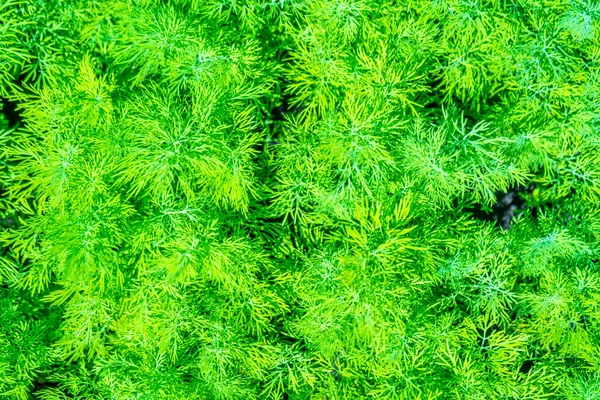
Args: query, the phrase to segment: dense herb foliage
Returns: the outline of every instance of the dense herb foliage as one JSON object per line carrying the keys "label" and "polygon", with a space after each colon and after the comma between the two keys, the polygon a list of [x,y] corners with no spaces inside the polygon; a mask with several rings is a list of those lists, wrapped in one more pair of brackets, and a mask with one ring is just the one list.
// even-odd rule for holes
{"label": "dense herb foliage", "polygon": [[600,4],[594,0],[1,0],[0,5],[0,296],[0,398],[27,399],[408,399],[600,399]]}

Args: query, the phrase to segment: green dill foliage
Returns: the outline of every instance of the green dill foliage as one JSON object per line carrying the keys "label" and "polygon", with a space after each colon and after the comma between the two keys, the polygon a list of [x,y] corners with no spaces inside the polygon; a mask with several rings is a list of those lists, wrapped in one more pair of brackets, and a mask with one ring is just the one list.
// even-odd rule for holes
{"label": "green dill foliage", "polygon": [[228,0],[5,0],[0,7],[0,399],[187,399],[210,400],[265,399],[329,400],[360,399],[425,400],[541,399],[600,400],[600,6],[595,0]]}

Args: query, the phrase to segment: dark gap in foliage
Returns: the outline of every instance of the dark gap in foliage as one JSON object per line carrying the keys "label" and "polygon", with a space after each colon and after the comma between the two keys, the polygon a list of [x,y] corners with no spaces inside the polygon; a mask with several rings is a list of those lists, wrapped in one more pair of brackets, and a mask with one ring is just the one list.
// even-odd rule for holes
{"label": "dark gap in foliage", "polygon": [[[485,221],[495,221],[498,226],[504,230],[510,229],[510,225],[513,217],[518,214],[528,209],[526,205],[526,201],[523,195],[531,193],[536,188],[534,183],[527,186],[517,186],[510,189],[506,192],[496,192],[496,202],[491,209],[480,204],[476,204],[472,207],[467,207],[464,211],[472,213],[473,217]],[[532,214],[535,212],[532,209]]]}
{"label": "dark gap in foliage", "polygon": [[[286,116],[290,114],[292,110],[289,101],[291,96],[284,92],[281,96],[281,101],[279,105],[275,107],[272,111],[272,119],[275,121],[284,121]],[[287,82],[284,80],[281,81],[283,87],[287,86]]]}
{"label": "dark gap in foliage", "polygon": [[[262,188],[271,187],[275,177],[272,167],[272,158],[281,139],[279,136],[283,129],[284,122],[290,114],[297,112],[290,104],[291,94],[286,90],[290,82],[281,74],[277,77],[276,94],[274,99],[264,101],[272,107],[268,111],[264,122],[266,130],[261,150],[259,147],[254,162],[258,167],[256,174]],[[271,250],[278,247],[285,229],[283,226],[285,221],[283,216],[274,215],[270,212],[271,196],[267,190],[261,190],[257,199],[250,204],[251,211],[254,216],[253,220],[244,222],[245,230],[252,239],[258,239]],[[274,56],[279,60],[285,60],[288,56],[288,51],[282,47],[281,42],[274,45],[279,48]]]}
{"label": "dark gap in foliage", "polygon": [[573,356],[568,356],[564,358],[564,365],[569,369],[574,369],[583,367],[585,365],[580,359]]}
{"label": "dark gap in foliage", "polygon": [[253,218],[244,222],[245,229],[251,239],[258,239],[271,250],[277,247],[281,240],[284,220],[283,216],[276,216],[270,211],[271,201],[271,195],[266,188],[272,187],[275,179],[275,174],[272,168],[272,158],[280,141],[279,134],[286,115],[290,113],[289,100],[290,96],[285,94],[286,81],[280,77],[279,82],[280,92],[275,101],[271,102],[271,108],[266,116],[265,125],[266,131],[261,148],[256,149],[256,156],[253,161],[257,167],[256,176],[260,183],[261,189],[257,198],[253,200],[249,206]]}
{"label": "dark gap in foliage", "polygon": [[[450,313],[458,310],[459,311],[463,314],[464,314],[468,315],[469,313],[468,305],[458,297],[454,297],[454,305],[451,306],[445,311]],[[451,296],[453,291],[449,288],[444,288],[445,295],[442,296],[446,298]]]}
{"label": "dark gap in foliage", "polygon": [[535,365],[536,361],[539,355],[538,350],[540,344],[538,340],[536,340],[529,345],[528,358],[524,360],[519,369],[519,373],[526,374],[530,372]]}
{"label": "dark gap in foliage", "polygon": [[250,220],[244,221],[244,230],[252,240],[257,240],[264,245],[265,250],[274,251],[280,244],[282,235],[286,234],[283,224],[284,221],[283,216],[274,216],[269,213],[270,200],[266,197],[252,204],[250,212],[258,216]]}
{"label": "dark gap in foliage", "polygon": [[331,360],[331,369],[329,373],[333,378],[334,380],[339,382],[343,377],[342,373],[340,371],[340,367],[339,365],[341,360],[339,356],[335,357]]}
{"label": "dark gap in foliage", "polygon": [[[481,118],[480,113],[475,112],[469,103],[464,101],[456,95],[452,95],[451,98],[444,101],[442,103],[447,110],[452,109],[456,110],[456,117],[460,117],[468,121],[471,127],[475,125]],[[444,87],[446,85],[441,85]]]}
{"label": "dark gap in foliage", "polygon": [[21,124],[22,120],[22,117],[20,113],[17,108],[17,103],[10,100],[6,98],[2,98],[2,111],[5,117],[8,122],[9,128],[12,128]]}
{"label": "dark gap in foliage", "polygon": [[49,375],[45,373],[39,373],[35,378],[33,382],[32,394],[33,393],[43,390],[58,388],[58,383],[53,381],[49,380]]}
{"label": "dark gap in foliage", "polygon": [[[282,122],[285,120],[285,116],[292,112],[292,108],[290,102],[292,95],[288,92],[289,82],[283,74],[279,74],[277,78],[278,82],[279,94],[278,102],[274,106],[271,111],[271,120]],[[287,49],[280,48],[276,56],[279,61],[283,63],[289,62],[289,53]]]}
{"label": "dark gap in foliage", "polygon": [[535,364],[534,360],[525,360],[521,365],[519,369],[519,373],[528,374]]}
{"label": "dark gap in foliage", "polygon": [[429,94],[426,96],[422,96],[422,100],[424,104],[422,108],[423,114],[429,116],[438,113],[440,110],[440,106],[443,102],[443,96],[441,91],[442,81],[441,76],[435,75],[430,75],[427,85],[429,89],[425,92]]}
{"label": "dark gap in foliage", "polygon": [[590,317],[587,315],[583,315],[576,321],[571,321],[569,325],[571,329],[575,331],[579,329],[583,329],[586,330],[590,321]]}
{"label": "dark gap in foliage", "polygon": [[16,225],[16,217],[14,216],[7,216],[1,219],[0,220],[0,227],[3,228],[7,229],[8,228],[15,227]]}
{"label": "dark gap in foliage", "polygon": [[485,104],[487,108],[491,108],[498,104],[502,102],[502,98],[498,93],[495,94],[485,99]]}
{"label": "dark gap in foliage", "polygon": [[[291,113],[291,108],[289,102],[290,97],[288,94],[282,93],[278,101],[271,110],[271,112],[267,121],[267,137],[265,138],[264,149],[265,154],[270,151],[281,142],[279,136],[281,131],[280,127],[281,127],[286,116]],[[286,86],[286,82],[281,81],[282,86]]]}
{"label": "dark gap in foliage", "polygon": [[[291,95],[287,93],[287,88],[290,82],[280,73],[276,78],[277,82],[274,88],[274,98],[264,99],[266,105],[264,118],[265,128],[265,135],[263,144],[255,160],[260,167],[263,174],[271,175],[270,167],[269,156],[280,142],[279,135],[282,129],[285,116],[291,113],[290,101]],[[278,41],[272,45],[277,48],[272,57],[282,62],[288,57],[288,52],[278,40],[272,38],[272,41]],[[264,177],[261,183],[266,184]]]}
{"label": "dark gap in foliage", "polygon": [[335,381],[339,382],[342,378],[342,374],[341,374],[337,365],[333,364],[332,370],[329,372]]}
{"label": "dark gap in foliage", "polygon": [[102,75],[104,75],[108,73],[109,71],[109,61],[104,57],[102,57],[102,54],[96,55],[96,57],[102,60],[100,63],[99,68]]}

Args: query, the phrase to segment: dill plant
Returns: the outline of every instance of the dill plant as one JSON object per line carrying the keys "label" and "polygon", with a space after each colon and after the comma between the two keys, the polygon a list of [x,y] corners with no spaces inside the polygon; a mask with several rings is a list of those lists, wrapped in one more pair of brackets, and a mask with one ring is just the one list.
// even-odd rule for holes
{"label": "dill plant", "polygon": [[0,244],[0,396],[10,399],[441,399],[600,399],[600,81],[600,7],[594,0],[242,0],[4,0],[0,5]]}

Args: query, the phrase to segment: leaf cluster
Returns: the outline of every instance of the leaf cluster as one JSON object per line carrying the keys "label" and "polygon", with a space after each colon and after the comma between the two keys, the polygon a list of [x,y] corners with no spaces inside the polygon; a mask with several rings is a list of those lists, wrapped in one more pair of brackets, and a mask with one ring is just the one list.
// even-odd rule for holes
{"label": "leaf cluster", "polygon": [[[278,0],[112,0],[7,0],[0,5],[0,263],[0,397],[12,399],[423,399],[600,399],[600,57],[600,9],[593,0]],[[493,223],[489,213],[502,207],[502,192],[514,200],[505,211],[511,229]]]}

